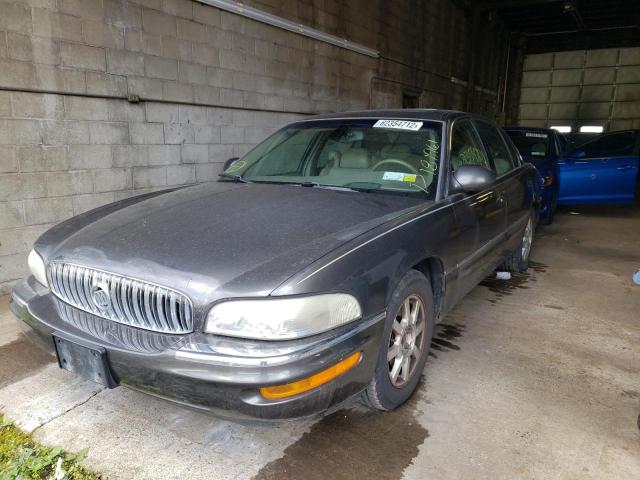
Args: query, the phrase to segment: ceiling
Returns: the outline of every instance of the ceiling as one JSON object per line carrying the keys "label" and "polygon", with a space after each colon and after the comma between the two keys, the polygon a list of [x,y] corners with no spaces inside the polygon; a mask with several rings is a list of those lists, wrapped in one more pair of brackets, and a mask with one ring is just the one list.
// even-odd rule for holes
{"label": "ceiling", "polygon": [[485,11],[492,12],[507,25],[511,31],[524,34],[526,41],[526,50],[531,53],[550,51],[631,46],[640,46],[640,0],[482,0],[474,4]]}

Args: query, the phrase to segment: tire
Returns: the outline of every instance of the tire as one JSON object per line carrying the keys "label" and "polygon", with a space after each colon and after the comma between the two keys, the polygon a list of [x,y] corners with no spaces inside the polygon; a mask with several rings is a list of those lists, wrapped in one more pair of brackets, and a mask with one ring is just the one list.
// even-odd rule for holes
{"label": "tire", "polygon": [[527,271],[530,252],[533,241],[533,236],[535,229],[535,218],[533,213],[530,213],[522,238],[517,247],[505,260],[501,267],[502,270],[504,270],[515,273]]}
{"label": "tire", "polygon": [[[362,402],[372,408],[385,411],[393,410],[408,400],[416,388],[428,357],[435,321],[433,293],[429,280],[421,273],[416,270],[410,270],[401,280],[395,290],[388,305],[386,323],[375,371],[372,380],[362,395]],[[417,328],[411,325],[411,313],[416,311],[417,305],[421,305],[422,316],[419,309],[415,324]],[[388,361],[388,355],[392,349],[397,353]],[[418,354],[408,352],[414,352],[412,345],[418,347]],[[406,302],[409,302],[409,315],[406,314]],[[405,359],[409,357],[408,369]],[[405,318],[405,324],[398,319]],[[395,373],[395,382],[391,375]]]}

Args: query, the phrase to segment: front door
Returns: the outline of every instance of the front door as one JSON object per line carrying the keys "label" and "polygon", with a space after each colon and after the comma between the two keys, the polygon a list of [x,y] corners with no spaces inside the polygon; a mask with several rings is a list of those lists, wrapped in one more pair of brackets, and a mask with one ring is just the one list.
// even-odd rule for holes
{"label": "front door", "polygon": [[[454,197],[459,197],[459,201],[454,201],[454,211],[459,234],[467,241],[455,243],[460,247],[460,251],[454,252],[457,259],[457,279],[454,297],[456,301],[464,295],[495,268],[493,256],[497,245],[503,241],[506,221],[505,200],[500,189],[491,189],[471,195],[456,193]],[[468,119],[462,119],[455,122],[452,131],[450,162],[452,171],[462,165],[479,165],[492,170],[492,168],[480,138],[472,122]]]}
{"label": "front door", "polygon": [[639,158],[636,143],[638,134],[632,130],[604,135],[581,146],[559,161],[559,204],[625,204],[634,202]]}

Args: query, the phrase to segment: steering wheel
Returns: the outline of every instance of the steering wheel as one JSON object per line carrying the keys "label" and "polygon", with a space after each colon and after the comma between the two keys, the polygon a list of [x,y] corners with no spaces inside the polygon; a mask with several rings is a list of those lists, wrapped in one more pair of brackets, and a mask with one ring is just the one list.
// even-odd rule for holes
{"label": "steering wheel", "polygon": [[400,165],[404,167],[409,170],[409,173],[417,174],[419,172],[416,168],[406,161],[398,159],[384,159],[374,165],[372,168],[373,171],[380,171],[379,168],[380,166],[388,164],[393,164]]}

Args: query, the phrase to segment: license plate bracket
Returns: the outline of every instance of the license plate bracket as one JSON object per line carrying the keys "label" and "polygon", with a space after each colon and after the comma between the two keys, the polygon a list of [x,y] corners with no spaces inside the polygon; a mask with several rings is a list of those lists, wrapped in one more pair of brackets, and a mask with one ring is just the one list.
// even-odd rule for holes
{"label": "license plate bracket", "polygon": [[92,345],[77,339],[72,340],[64,337],[57,333],[53,333],[53,339],[60,368],[67,370],[85,379],[89,380],[109,388],[114,388],[117,383],[111,371],[108,360],[106,350],[102,347],[96,345]]}

